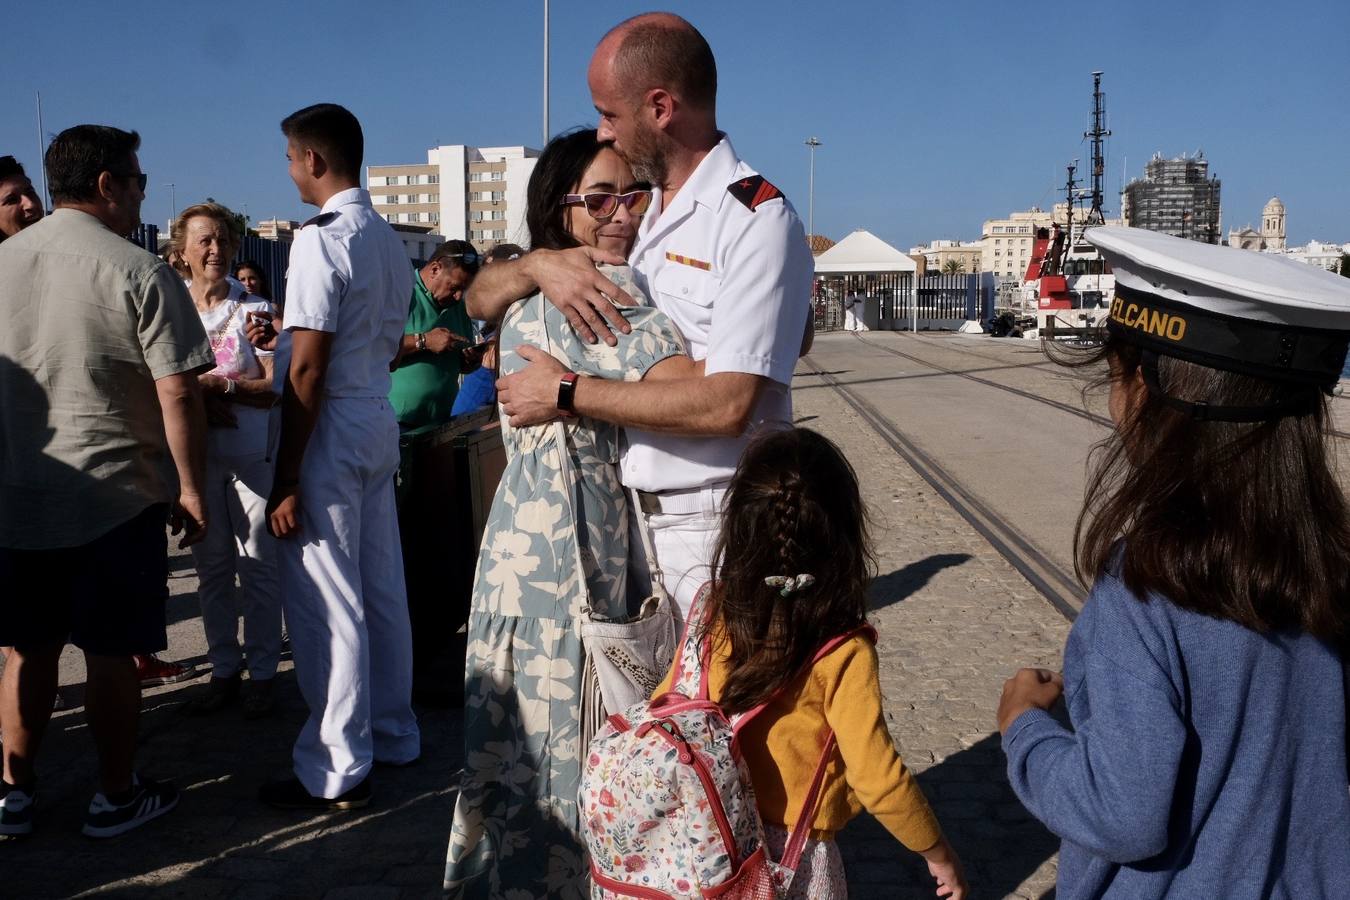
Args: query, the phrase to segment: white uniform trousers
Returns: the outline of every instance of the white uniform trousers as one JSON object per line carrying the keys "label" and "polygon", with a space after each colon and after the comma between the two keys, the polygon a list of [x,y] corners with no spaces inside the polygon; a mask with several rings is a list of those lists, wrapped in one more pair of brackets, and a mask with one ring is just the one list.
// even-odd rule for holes
{"label": "white uniform trousers", "polygon": [[862,320],[862,305],[860,300],[857,305],[853,307],[846,307],[844,310],[844,327],[846,331],[854,332],[868,330]]}
{"label": "white uniform trousers", "polygon": [[[212,453],[207,459],[205,493],[209,524],[205,539],[191,548],[199,580],[198,591],[213,678],[231,678],[238,674],[245,656],[250,677],[257,682],[273,678],[276,672],[281,649],[282,613],[276,556],[276,541],[268,534],[265,509],[273,478],[273,465],[262,455],[241,458],[219,457]],[[239,645],[239,619],[242,612],[244,623],[244,647]],[[236,593],[235,576],[239,578],[240,592]]]}
{"label": "white uniform trousers", "polygon": [[373,761],[408,763],[420,755],[419,729],[411,706],[412,646],[394,493],[394,476],[398,461],[398,430],[390,405],[382,399],[325,398],[318,422],[307,446],[300,481],[300,534],[279,543],[285,611],[299,687],[311,713],[293,749],[295,775],[312,795],[333,799],[365,780]]}
{"label": "white uniform trousers", "polygon": [[[630,593],[639,592],[640,597],[650,593],[650,572],[659,569],[664,587],[675,603],[683,622],[700,587],[710,579],[712,556],[721,525],[721,503],[726,491],[726,484],[721,484],[696,490],[660,495],[663,512],[644,513],[639,509],[629,517]],[[647,560],[641,534],[636,530],[645,521],[657,560],[654,566]]]}

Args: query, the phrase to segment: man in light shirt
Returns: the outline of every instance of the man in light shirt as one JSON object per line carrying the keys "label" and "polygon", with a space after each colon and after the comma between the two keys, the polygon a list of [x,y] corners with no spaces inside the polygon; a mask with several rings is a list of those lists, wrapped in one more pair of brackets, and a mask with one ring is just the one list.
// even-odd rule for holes
{"label": "man in light shirt", "polygon": [[174,785],[140,776],[133,770],[141,689],[132,656],[165,649],[168,564],[165,522],[187,531],[180,548],[201,540],[207,523],[203,494],[206,425],[197,375],[215,365],[205,332],[181,279],[166,263],[124,239],[138,224],[147,179],[138,162],[139,135],[107,126],[79,125],[59,133],[46,152],[46,163],[56,211],[0,244],[0,645],[10,647],[0,691],[0,726],[4,734],[4,782],[0,786],[0,835],[24,835],[33,829],[34,764],[56,695],[59,658],[67,639],[84,652],[87,674],[86,708],[99,759],[99,790],[90,805],[82,832],[92,838],[119,835],[173,809],[180,795]]}

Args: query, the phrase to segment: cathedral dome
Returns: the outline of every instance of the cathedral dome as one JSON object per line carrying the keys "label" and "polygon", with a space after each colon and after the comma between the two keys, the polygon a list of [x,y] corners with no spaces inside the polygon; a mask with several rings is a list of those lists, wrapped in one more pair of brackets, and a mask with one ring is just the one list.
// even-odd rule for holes
{"label": "cathedral dome", "polygon": [[1285,207],[1282,201],[1277,197],[1272,197],[1267,203],[1263,210],[1263,214],[1267,215],[1285,213]]}

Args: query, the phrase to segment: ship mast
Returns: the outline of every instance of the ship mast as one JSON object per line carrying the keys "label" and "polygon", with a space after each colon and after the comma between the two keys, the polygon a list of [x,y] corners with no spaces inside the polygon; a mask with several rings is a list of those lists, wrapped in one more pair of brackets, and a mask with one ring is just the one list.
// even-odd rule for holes
{"label": "ship mast", "polygon": [[1066,245],[1073,246],[1074,205],[1078,194],[1075,176],[1078,161],[1076,158],[1073,163],[1067,166],[1066,201]]}
{"label": "ship mast", "polygon": [[1104,188],[1105,167],[1104,156],[1104,138],[1112,134],[1105,126],[1104,96],[1100,88],[1102,72],[1096,70],[1093,74],[1094,82],[1092,127],[1090,131],[1084,133],[1084,138],[1091,138],[1091,206],[1084,223],[1084,227],[1103,224],[1105,220],[1102,208]]}

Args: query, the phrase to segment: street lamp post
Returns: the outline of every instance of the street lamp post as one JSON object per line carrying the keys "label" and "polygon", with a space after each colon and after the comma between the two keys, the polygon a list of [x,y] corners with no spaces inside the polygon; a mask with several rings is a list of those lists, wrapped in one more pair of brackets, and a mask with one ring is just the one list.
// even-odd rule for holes
{"label": "street lamp post", "polygon": [[544,0],[543,9],[543,28],[544,32],[543,53],[543,142],[542,147],[548,143],[550,136],[550,118],[549,57],[550,53],[549,16],[549,0]]}
{"label": "street lamp post", "polygon": [[823,144],[813,135],[804,142],[810,152],[810,169],[808,199],[808,243],[814,234],[813,214],[814,210],[814,157],[816,149]]}
{"label": "street lamp post", "polygon": [[176,219],[177,215],[176,200],[175,183],[167,183],[165,186],[169,188],[170,192],[171,212],[170,222],[172,223]]}

